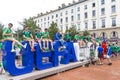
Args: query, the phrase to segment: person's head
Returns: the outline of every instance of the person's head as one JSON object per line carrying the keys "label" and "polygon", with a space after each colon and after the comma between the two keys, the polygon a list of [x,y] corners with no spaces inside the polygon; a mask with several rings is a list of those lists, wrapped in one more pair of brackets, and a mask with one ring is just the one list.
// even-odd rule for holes
{"label": "person's head", "polygon": [[101,46],[101,44],[98,45]]}
{"label": "person's head", "polygon": [[62,34],[62,31],[58,29],[57,32],[61,34]]}
{"label": "person's head", "polygon": [[8,28],[12,28],[13,26],[12,22],[11,24],[10,22],[8,25]]}
{"label": "person's head", "polygon": [[28,30],[28,26],[25,26],[24,29],[27,30]]}
{"label": "person's head", "polygon": [[75,33],[78,35],[79,35],[79,32]]}
{"label": "person's head", "polygon": [[45,28],[45,32],[49,31],[47,30],[49,29]]}
{"label": "person's head", "polygon": [[109,43],[108,47],[112,46],[110,45]]}
{"label": "person's head", "polygon": [[41,28],[38,28],[37,31],[40,32],[41,32]]}

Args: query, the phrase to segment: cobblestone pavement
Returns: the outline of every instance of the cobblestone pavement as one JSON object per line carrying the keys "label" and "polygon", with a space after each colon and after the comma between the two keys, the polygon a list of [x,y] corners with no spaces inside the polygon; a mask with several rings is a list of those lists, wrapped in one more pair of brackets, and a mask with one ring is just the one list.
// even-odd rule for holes
{"label": "cobblestone pavement", "polygon": [[77,68],[67,71],[57,74],[50,76],[39,80],[120,80],[120,57],[116,59],[114,57],[112,60],[113,65],[109,66],[106,59],[105,61],[104,59],[104,65],[91,65],[88,67],[81,67]]}

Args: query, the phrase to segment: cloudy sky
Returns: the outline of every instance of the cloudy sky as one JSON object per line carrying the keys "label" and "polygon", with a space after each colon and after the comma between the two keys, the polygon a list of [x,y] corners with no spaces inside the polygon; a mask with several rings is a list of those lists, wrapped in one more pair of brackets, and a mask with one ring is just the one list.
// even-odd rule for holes
{"label": "cloudy sky", "polygon": [[7,23],[12,22],[14,24],[14,28],[19,27],[17,26],[21,26],[17,23],[23,21],[24,18],[26,18],[30,17],[35,16],[39,13],[43,12],[43,13],[47,11],[53,10],[58,8],[58,6],[59,6],[63,3],[67,4],[72,2],[74,0],[0,0],[0,22],[2,22],[2,24],[6,25]]}

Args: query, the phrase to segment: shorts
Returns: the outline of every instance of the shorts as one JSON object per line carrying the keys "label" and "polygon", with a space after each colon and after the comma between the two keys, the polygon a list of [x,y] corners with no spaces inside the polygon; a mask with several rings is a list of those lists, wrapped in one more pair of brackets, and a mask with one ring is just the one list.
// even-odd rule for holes
{"label": "shorts", "polygon": [[102,53],[98,53],[98,58],[103,58],[103,57]]}
{"label": "shorts", "polygon": [[16,59],[19,60],[20,60],[20,56],[16,56]]}

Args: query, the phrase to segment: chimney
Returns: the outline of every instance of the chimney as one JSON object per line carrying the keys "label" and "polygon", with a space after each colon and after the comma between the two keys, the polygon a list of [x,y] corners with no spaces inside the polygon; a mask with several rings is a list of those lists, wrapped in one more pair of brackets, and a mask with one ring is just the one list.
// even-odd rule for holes
{"label": "chimney", "polygon": [[65,7],[65,3],[64,4],[63,2],[62,7]]}
{"label": "chimney", "polygon": [[62,7],[58,6],[58,10],[59,9]]}
{"label": "chimney", "polygon": [[68,3],[68,5],[71,5],[71,3]]}
{"label": "chimney", "polygon": [[73,0],[73,3],[75,3],[75,0]]}

